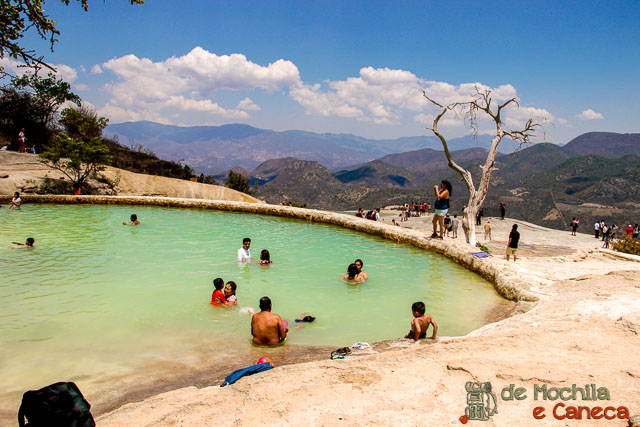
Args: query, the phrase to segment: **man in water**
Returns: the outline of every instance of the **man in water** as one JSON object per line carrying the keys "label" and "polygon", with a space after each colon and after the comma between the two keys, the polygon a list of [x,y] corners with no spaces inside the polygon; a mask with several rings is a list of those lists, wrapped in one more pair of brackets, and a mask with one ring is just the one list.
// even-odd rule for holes
{"label": "man in water", "polygon": [[251,239],[249,238],[244,238],[243,241],[243,246],[238,250],[237,257],[237,261],[240,262],[250,262],[251,260],[250,247],[251,243]]}
{"label": "man in water", "polygon": [[285,340],[287,335],[288,329],[284,324],[280,316],[271,312],[272,303],[269,297],[265,296],[260,299],[259,306],[261,311],[252,316],[251,325],[251,331],[253,338],[254,345],[275,347]]}
{"label": "man in water", "polygon": [[354,263],[358,269],[358,276],[364,281],[368,279],[368,275],[367,273],[362,271],[363,265],[363,261],[360,259],[356,259],[354,262]]}

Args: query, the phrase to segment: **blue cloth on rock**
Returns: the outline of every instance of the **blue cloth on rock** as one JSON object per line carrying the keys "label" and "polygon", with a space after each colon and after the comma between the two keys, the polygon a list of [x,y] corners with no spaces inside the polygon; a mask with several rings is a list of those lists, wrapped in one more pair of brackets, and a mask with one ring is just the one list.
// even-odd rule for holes
{"label": "blue cloth on rock", "polygon": [[267,363],[257,364],[244,368],[235,371],[228,375],[220,386],[220,388],[230,384],[234,384],[238,380],[244,376],[246,376],[272,369],[273,367],[271,363]]}
{"label": "blue cloth on rock", "polygon": [[485,258],[491,256],[489,253],[482,251],[478,252],[470,253],[472,255],[479,258]]}

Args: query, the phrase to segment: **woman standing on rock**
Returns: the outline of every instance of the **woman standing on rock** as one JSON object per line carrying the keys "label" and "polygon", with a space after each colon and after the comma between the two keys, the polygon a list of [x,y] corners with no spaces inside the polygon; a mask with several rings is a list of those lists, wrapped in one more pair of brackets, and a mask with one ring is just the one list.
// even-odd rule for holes
{"label": "woman standing on rock", "polygon": [[[434,204],[435,212],[432,222],[433,224],[433,231],[432,238],[443,239],[444,235],[444,220],[449,208],[449,201],[452,191],[451,183],[445,180],[446,181],[441,181],[440,187],[437,185],[434,186],[434,192],[437,199]],[[440,225],[440,235],[438,235],[437,230],[438,222]]]}

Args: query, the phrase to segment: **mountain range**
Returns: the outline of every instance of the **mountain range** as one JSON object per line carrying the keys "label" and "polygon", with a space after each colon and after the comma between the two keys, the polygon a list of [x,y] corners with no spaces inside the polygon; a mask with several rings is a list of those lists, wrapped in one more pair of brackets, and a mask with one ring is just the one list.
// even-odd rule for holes
{"label": "mountain range", "polygon": [[[183,161],[199,173],[213,174],[236,167],[252,170],[266,160],[291,157],[303,160],[316,161],[330,169],[343,168],[377,159],[387,155],[429,148],[436,151],[442,151],[441,142],[434,136],[424,136],[406,137],[389,140],[381,140],[369,139],[347,134],[316,133],[296,130],[280,132],[255,128],[244,124],[234,124],[215,126],[182,127],[142,121],[109,125],[105,131],[105,136],[118,139],[120,143],[126,146],[141,146],[164,159],[174,161]],[[451,151],[469,148],[489,148],[491,139],[488,135],[469,135],[464,137],[451,139],[449,143]],[[513,152],[518,146],[510,140],[506,139],[501,142],[501,151],[505,153]]]}
{"label": "mountain range", "polygon": [[[414,202],[432,202],[433,185],[446,178],[455,185],[451,211],[460,214],[469,195],[458,174],[448,167],[446,158],[438,140],[433,137],[412,137],[393,140],[372,140],[351,135],[320,134],[298,131],[279,132],[263,130],[244,125],[186,128],[144,122],[110,125],[107,132],[129,140],[131,145],[141,145],[167,159],[182,160],[198,171],[218,171],[213,177],[221,181],[227,177],[229,169],[245,174],[257,188],[256,196],[270,203],[291,202],[324,209],[339,210],[380,207]],[[564,228],[574,215],[587,223],[600,219],[616,222],[640,222],[640,134],[621,134],[605,132],[593,132],[581,135],[563,146],[547,143],[536,144],[513,151],[515,145],[509,139],[496,158],[496,168],[484,207],[485,215],[497,216],[499,202],[506,203],[508,215],[553,228]],[[477,140],[470,137],[450,141],[451,156],[457,163],[470,170],[476,183],[480,176],[480,166],[485,161],[490,140],[489,136],[480,136]]]}

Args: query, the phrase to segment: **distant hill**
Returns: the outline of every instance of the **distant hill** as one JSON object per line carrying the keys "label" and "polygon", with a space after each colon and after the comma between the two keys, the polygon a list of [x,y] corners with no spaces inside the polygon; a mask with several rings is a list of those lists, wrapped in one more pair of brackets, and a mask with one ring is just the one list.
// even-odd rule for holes
{"label": "distant hill", "polygon": [[[537,144],[498,158],[489,193],[484,206],[485,216],[497,216],[499,202],[507,205],[507,215],[553,228],[565,229],[573,216],[580,218],[585,226],[596,219],[604,219],[609,222],[638,222],[640,209],[640,157],[626,156],[616,159],[610,159],[598,156],[579,156],[555,144]],[[318,165],[313,165],[313,180],[308,176],[298,180],[293,174],[287,177],[287,186],[280,186],[275,178],[258,189],[258,198],[264,194],[277,195],[266,200],[272,202],[289,200],[315,207],[336,210],[354,209],[360,207],[367,209],[413,202],[433,202],[433,185],[443,179],[449,179],[453,184],[452,213],[461,214],[468,197],[467,191],[458,174],[442,162],[440,168],[429,173],[409,186],[391,186],[387,181],[376,182],[387,171],[380,160],[332,174]],[[280,159],[264,165],[262,177],[280,176],[280,169],[289,169],[288,164],[292,162],[304,167],[297,159]],[[481,153],[465,150],[472,160],[458,160],[462,166],[472,171],[474,182],[479,183],[481,158],[474,158]],[[395,175],[408,176],[412,173],[400,168],[394,170]]]}
{"label": "distant hill", "polygon": [[351,185],[363,185],[377,187],[413,187],[418,183],[414,181],[415,176],[405,169],[391,165],[379,160],[368,162],[356,169],[339,171],[332,174],[343,183]]}
{"label": "distant hill", "polygon": [[[447,167],[448,163],[444,151],[438,151],[427,148],[419,150],[396,154],[391,154],[378,159],[388,164],[402,168],[419,176],[423,177],[437,170]],[[486,159],[488,151],[483,148],[469,148],[464,150],[450,151],[453,159],[458,163],[480,159]]]}
{"label": "distant hill", "polygon": [[[212,174],[238,166],[251,170],[266,160],[290,157],[306,160],[316,161],[330,169],[341,168],[374,160],[389,154],[411,151],[427,148],[442,151],[442,147],[438,139],[431,135],[379,140],[369,139],[347,134],[321,134],[296,130],[280,132],[255,128],[244,124],[232,124],[220,126],[206,126],[182,127],[144,121],[109,125],[105,131],[106,135],[117,137],[123,145],[136,146],[140,145],[162,158],[174,161],[183,161],[199,173]],[[471,148],[489,148],[491,138],[487,135],[469,136],[449,140],[450,150],[456,150]],[[499,149],[504,152],[511,152],[515,147],[512,141],[504,139]]]}
{"label": "distant hill", "polygon": [[591,132],[580,135],[566,144],[564,148],[574,153],[581,155],[589,155],[593,154],[609,158],[615,158],[631,154],[636,155],[640,155],[640,133],[624,134],[608,132]]}
{"label": "distant hill", "polygon": [[[290,201],[301,204],[306,204],[311,207],[334,206],[336,194],[342,190],[344,186],[340,181],[333,177],[327,168],[314,161],[299,160],[294,158],[282,159],[275,169],[268,165],[262,169],[271,170],[270,175],[271,179],[259,188],[256,196],[270,203],[276,204]],[[258,170],[258,176],[263,176]]]}

